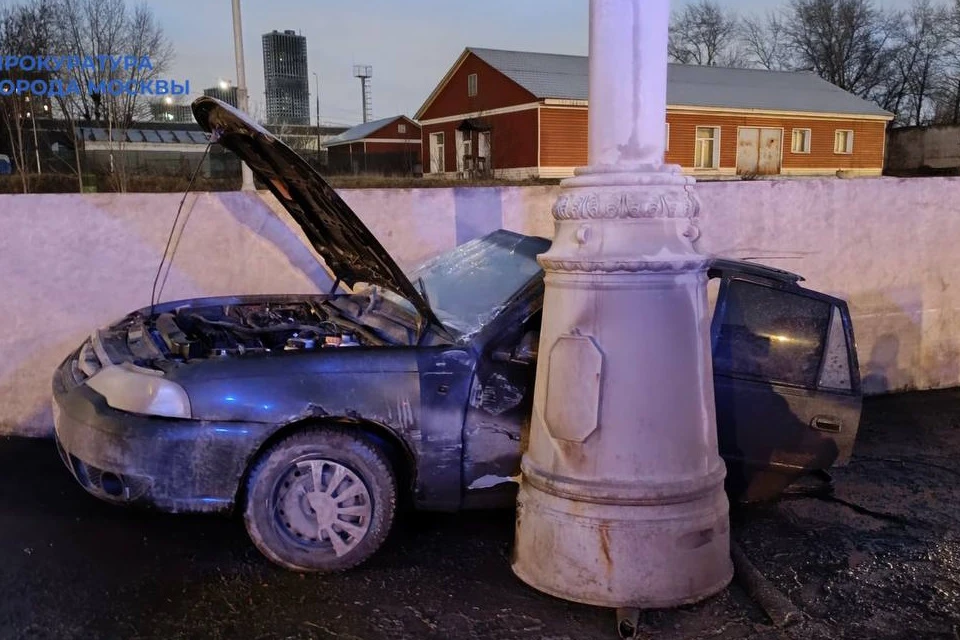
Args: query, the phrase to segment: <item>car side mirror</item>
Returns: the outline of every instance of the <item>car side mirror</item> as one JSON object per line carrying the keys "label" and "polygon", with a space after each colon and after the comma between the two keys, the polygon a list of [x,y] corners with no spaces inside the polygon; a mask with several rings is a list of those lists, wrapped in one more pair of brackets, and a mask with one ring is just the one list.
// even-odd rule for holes
{"label": "car side mirror", "polygon": [[504,362],[510,362],[516,364],[532,364],[536,362],[538,353],[539,339],[539,331],[528,331],[512,351],[505,348],[496,349],[492,355],[493,361]]}

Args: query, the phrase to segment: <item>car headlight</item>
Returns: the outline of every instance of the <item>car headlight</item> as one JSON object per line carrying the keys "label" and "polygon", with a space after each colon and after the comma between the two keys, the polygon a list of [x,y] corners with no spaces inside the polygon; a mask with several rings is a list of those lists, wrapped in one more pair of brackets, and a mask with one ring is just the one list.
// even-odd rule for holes
{"label": "car headlight", "polygon": [[162,372],[137,366],[129,363],[106,366],[86,381],[87,385],[105,398],[108,405],[115,409],[147,415],[181,418],[188,418],[192,416],[189,398],[185,390],[179,385],[164,378]]}

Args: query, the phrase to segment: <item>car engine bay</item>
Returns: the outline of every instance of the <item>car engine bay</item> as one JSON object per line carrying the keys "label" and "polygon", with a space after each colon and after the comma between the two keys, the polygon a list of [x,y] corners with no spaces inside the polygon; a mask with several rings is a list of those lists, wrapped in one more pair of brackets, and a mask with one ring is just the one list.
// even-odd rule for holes
{"label": "car engine bay", "polygon": [[416,326],[406,318],[397,318],[395,313],[382,313],[382,298],[366,295],[337,297],[318,303],[308,301],[259,302],[203,306],[187,305],[156,315],[150,332],[172,360],[184,360],[236,356],[258,353],[269,353],[392,344],[410,344],[415,341]]}

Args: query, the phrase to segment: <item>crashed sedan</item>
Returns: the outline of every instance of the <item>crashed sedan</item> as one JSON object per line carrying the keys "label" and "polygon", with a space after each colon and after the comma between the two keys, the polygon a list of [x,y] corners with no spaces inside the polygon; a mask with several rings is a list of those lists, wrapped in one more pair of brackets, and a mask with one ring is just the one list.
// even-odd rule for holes
{"label": "crashed sedan", "polygon": [[[332,188],[295,153],[231,106],[205,96],[192,104],[198,123],[250,166],[291,215],[337,281],[330,295],[251,296],[170,301],[139,310],[96,332],[64,360],[53,378],[56,442],[66,466],[87,492],[113,503],[148,505],[170,512],[241,512],[252,541],[273,562],[298,571],[344,571],[368,558],[384,543],[401,500],[421,509],[446,511],[511,505],[530,418],[543,293],[543,275],[535,257],[548,249],[550,241],[501,230],[465,244],[406,275]],[[860,383],[849,311],[841,300],[801,287],[800,276],[748,262],[713,260],[708,275],[717,282],[712,331],[718,434],[732,498],[751,500],[771,498],[799,477],[847,461],[852,451],[860,416]]]}

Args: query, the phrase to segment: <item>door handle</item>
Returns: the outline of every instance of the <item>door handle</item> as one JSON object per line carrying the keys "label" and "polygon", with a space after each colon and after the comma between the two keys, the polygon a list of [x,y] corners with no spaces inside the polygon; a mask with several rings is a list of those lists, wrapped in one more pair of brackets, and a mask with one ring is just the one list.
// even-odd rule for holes
{"label": "door handle", "polygon": [[836,418],[830,417],[815,417],[812,422],[812,427],[818,430],[830,433],[840,433],[842,429],[842,422]]}

